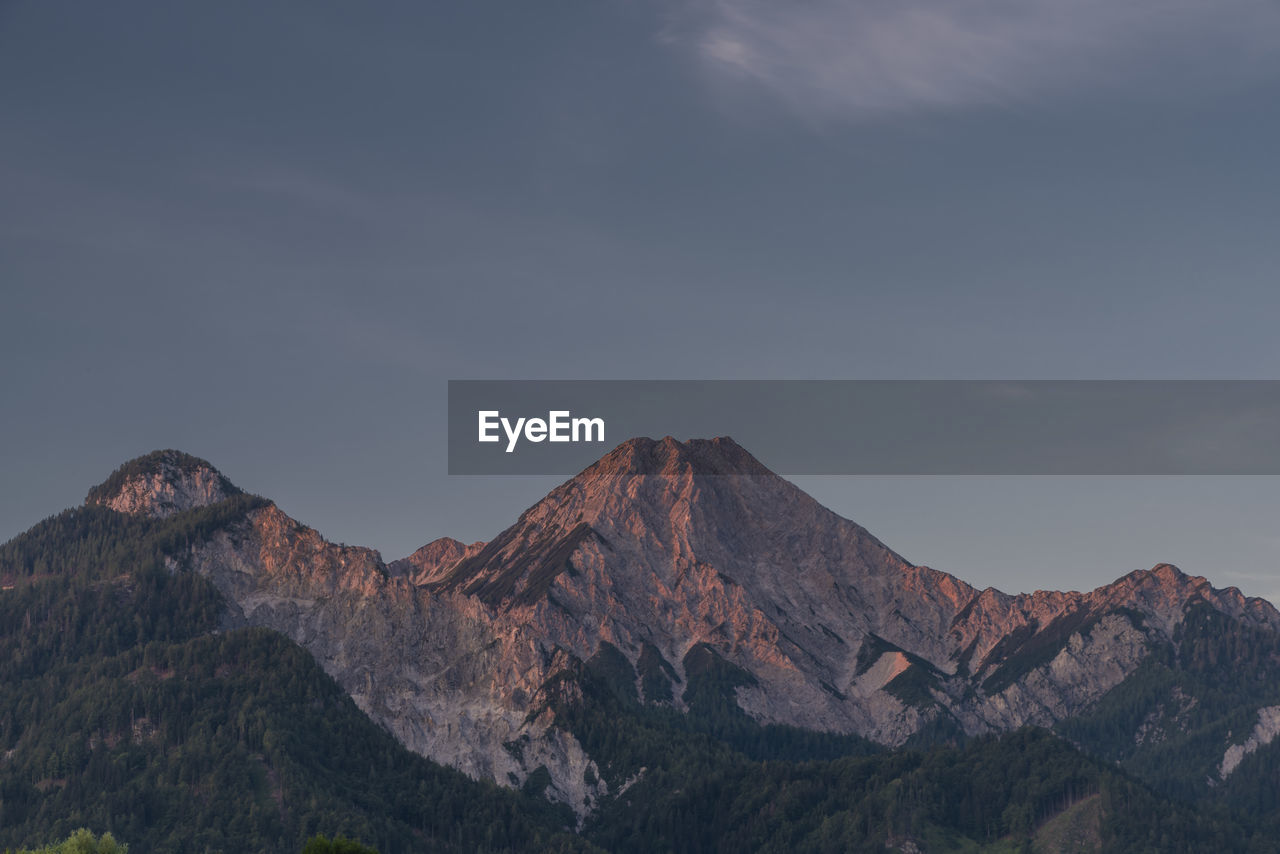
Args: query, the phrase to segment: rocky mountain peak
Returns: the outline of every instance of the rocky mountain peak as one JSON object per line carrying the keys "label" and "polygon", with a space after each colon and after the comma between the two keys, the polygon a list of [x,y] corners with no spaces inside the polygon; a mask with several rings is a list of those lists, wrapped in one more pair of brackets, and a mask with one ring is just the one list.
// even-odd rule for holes
{"label": "rocky mountain peak", "polygon": [[416,585],[430,584],[440,580],[458,562],[479,552],[484,546],[484,542],[476,542],[469,545],[450,537],[441,537],[423,546],[407,557],[388,563],[388,569],[393,576],[406,578]]}
{"label": "rocky mountain peak", "polygon": [[692,439],[682,442],[670,436],[657,440],[642,436],[627,440],[582,473],[580,477],[597,478],[607,476],[653,475],[677,476],[686,475],[773,475],[770,471],[732,438],[726,436],[709,439]]}
{"label": "rocky mountain peak", "polygon": [[[837,516],[769,469],[729,437],[680,441],[668,436],[662,439],[636,438],[622,443],[603,458],[551,492],[480,550],[463,558],[438,577],[440,586],[476,595],[493,607],[505,601],[527,606],[539,601],[565,572],[591,563],[611,586],[633,588],[641,596],[655,584],[675,583],[690,568],[735,579],[738,585],[764,575],[767,586],[794,584],[801,573],[799,563],[835,562],[852,577],[871,567],[894,574],[906,564],[858,526]],[[649,577],[656,570],[663,580]]]}
{"label": "rocky mountain peak", "polygon": [[163,518],[188,510],[216,503],[240,492],[230,481],[206,461],[180,451],[169,449],[152,452],[125,463],[103,482],[89,491],[85,502],[108,507],[119,512]]}
{"label": "rocky mountain peak", "polygon": [[516,526],[541,532],[557,529],[567,532],[584,523],[610,540],[623,533],[629,538],[643,537],[644,530],[669,545],[671,535],[688,536],[718,542],[740,538],[742,532],[764,527],[806,529],[815,516],[830,522],[839,519],[784,478],[777,475],[729,437],[680,441],[668,436],[660,440],[644,437],[630,439],[559,487],[523,514]]}
{"label": "rocky mountain peak", "polygon": [[1280,629],[1280,613],[1265,600],[1244,596],[1236,587],[1214,588],[1205,577],[1188,575],[1172,564],[1160,563],[1150,569],[1131,572],[1113,583],[1087,594],[1095,607],[1138,607],[1168,635],[1172,634],[1173,628],[1181,619],[1186,608],[1195,604],[1207,605],[1224,614]]}
{"label": "rocky mountain peak", "polygon": [[1102,589],[1113,595],[1133,596],[1137,595],[1182,604],[1186,599],[1210,592],[1215,592],[1205,577],[1188,575],[1172,564],[1160,563],[1149,569],[1134,570]]}

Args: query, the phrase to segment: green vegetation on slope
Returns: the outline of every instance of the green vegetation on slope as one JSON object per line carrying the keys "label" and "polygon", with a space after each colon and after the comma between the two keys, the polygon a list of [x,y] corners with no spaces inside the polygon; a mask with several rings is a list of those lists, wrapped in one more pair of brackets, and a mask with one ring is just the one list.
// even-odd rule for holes
{"label": "green vegetation on slope", "polygon": [[0,580],[16,589],[34,581],[55,578],[64,583],[75,583],[126,576],[146,569],[165,566],[165,556],[177,555],[268,502],[259,497],[241,493],[213,505],[179,514],[163,520],[122,514],[98,505],[87,505],[70,509],[47,519],[0,547]]}
{"label": "green vegetation on slope", "polygon": [[[4,854],[127,854],[128,846],[119,842],[109,833],[105,833],[99,838],[87,829],[81,828],[61,843],[36,849],[23,848],[15,852],[11,849],[6,849]],[[300,854],[378,854],[377,850],[341,836],[331,840],[323,835],[316,835],[307,841]]]}
{"label": "green vegetation on slope", "polygon": [[331,840],[323,835],[317,835],[309,839],[300,854],[379,854],[376,850],[355,841],[339,836]]}
{"label": "green vegetation on slope", "polygon": [[[732,702],[733,690],[750,678],[706,647],[694,648],[686,662],[688,715],[638,701],[634,673],[621,653],[606,647],[596,658],[562,674],[549,693],[559,720],[581,740],[614,788],[630,783],[621,796],[602,805],[585,828],[589,840],[612,852],[835,852],[884,851],[886,844],[912,841],[929,851],[1023,851],[1046,824],[1083,802],[1092,803],[1096,850],[1110,852],[1271,851],[1269,840],[1226,809],[1200,809],[1163,799],[1123,773],[1090,758],[1046,730],[1028,730],[931,749],[872,753],[864,741],[809,733],[802,739],[783,728],[763,727],[747,718]],[[1069,815],[1048,832],[1051,839],[1081,830]]]}
{"label": "green vegetation on slope", "polygon": [[[1060,722],[1056,730],[1095,755],[1111,760],[1163,793],[1184,800],[1218,797],[1223,789],[1213,786],[1227,744],[1242,742],[1255,726],[1259,707],[1280,703],[1280,635],[1267,629],[1245,625],[1205,605],[1192,606],[1175,637],[1176,646],[1156,647],[1135,673],[1106,695],[1089,713]],[[1232,780],[1230,801],[1238,805],[1240,796],[1248,798],[1254,816],[1280,811],[1276,777],[1268,784],[1253,776],[1262,769],[1246,769]],[[1237,789],[1238,780],[1249,781]]]}
{"label": "green vegetation on slope", "polygon": [[0,845],[19,846],[65,836],[81,826],[109,829],[136,854],[152,852],[273,852],[296,850],[318,832],[370,842],[385,854],[413,851],[583,851],[589,846],[565,830],[572,817],[543,800],[475,781],[410,753],[367,718],[304,650],[279,634],[257,628],[216,633],[222,601],[208,581],[192,573],[167,571],[162,560],[256,507],[260,499],[240,496],[161,521],[128,517],[94,506],[65,512],[0,548],[0,571],[18,582],[0,597]]}
{"label": "green vegetation on slope", "polygon": [[80,828],[63,842],[33,850],[24,848],[14,852],[10,849],[6,849],[6,854],[127,854],[128,846],[120,843],[108,832],[98,837],[86,829]]}

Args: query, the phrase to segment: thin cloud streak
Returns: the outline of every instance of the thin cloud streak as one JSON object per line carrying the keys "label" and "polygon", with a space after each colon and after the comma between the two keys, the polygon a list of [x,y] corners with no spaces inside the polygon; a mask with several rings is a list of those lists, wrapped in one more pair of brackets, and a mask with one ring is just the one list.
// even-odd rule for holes
{"label": "thin cloud streak", "polygon": [[804,0],[791,4],[766,0],[692,0],[674,13],[663,39],[690,47],[713,69],[763,86],[802,111],[820,116],[871,117],[885,114],[1003,104],[1060,93],[1102,90],[1143,93],[1229,85],[1269,75],[1280,69],[1280,6],[1261,0],[976,0]]}

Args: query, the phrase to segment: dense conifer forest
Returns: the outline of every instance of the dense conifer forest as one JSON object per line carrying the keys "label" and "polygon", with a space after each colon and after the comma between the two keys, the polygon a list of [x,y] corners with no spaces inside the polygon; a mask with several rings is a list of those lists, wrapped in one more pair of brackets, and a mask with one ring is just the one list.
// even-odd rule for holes
{"label": "dense conifer forest", "polygon": [[476,781],[410,753],[365,717],[306,652],[281,635],[260,629],[218,631],[222,600],[207,581],[192,573],[165,569],[163,555],[215,530],[259,503],[258,499],[241,496],[161,521],[138,519],[93,505],[64,512],[0,548],[0,567],[8,588],[0,599],[0,847],[45,844],[83,827],[110,832],[133,852],[274,852],[297,850],[314,834],[342,835],[388,852],[423,850],[459,851],[590,850],[583,840],[565,831],[573,816],[542,799]]}

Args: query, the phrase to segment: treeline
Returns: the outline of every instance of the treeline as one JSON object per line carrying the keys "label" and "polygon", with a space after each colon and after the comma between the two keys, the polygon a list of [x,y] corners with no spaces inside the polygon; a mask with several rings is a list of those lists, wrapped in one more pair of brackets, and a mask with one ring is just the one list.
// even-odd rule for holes
{"label": "treeline", "polygon": [[1182,804],[1157,797],[1143,785],[1092,760],[1046,731],[1030,730],[974,741],[962,748],[941,748],[926,752],[905,751],[811,763],[728,761],[705,764],[705,757],[660,761],[588,825],[588,838],[616,854],[661,850],[673,852],[883,852],[890,841],[915,840],[927,851],[975,851],[990,845],[1008,851],[1028,850],[1040,824],[1084,799],[1098,798],[1101,817],[1097,840],[1099,851],[1173,854],[1212,851],[1275,851],[1273,837],[1245,825],[1236,814]]}
{"label": "treeline", "polygon": [[5,586],[21,587],[24,582],[52,578],[68,582],[85,582],[117,577],[164,564],[166,557],[181,557],[192,545],[205,541],[213,534],[244,518],[247,513],[270,503],[260,497],[239,493],[223,501],[162,519],[122,514],[105,507],[91,504],[69,509],[38,523],[26,532],[0,546],[0,578],[5,579]]}
{"label": "treeline", "polygon": [[578,839],[555,839],[572,819],[543,801],[476,781],[411,754],[365,716],[305,651],[275,632],[249,628],[174,644],[152,643],[109,658],[91,657],[3,690],[9,756],[0,768],[0,844],[16,844],[85,825],[109,828],[138,852],[285,851],[320,831],[371,841],[383,852],[418,851],[429,841],[437,850],[518,851],[531,847],[583,851]]}
{"label": "treeline", "polygon": [[1280,812],[1280,780],[1240,773],[1227,787],[1217,785],[1218,771],[1227,744],[1243,742],[1255,726],[1259,707],[1280,704],[1280,633],[1231,619],[1207,605],[1193,606],[1175,633],[1174,644],[1153,648],[1135,673],[1105,696],[1089,713],[1058,723],[1056,730],[1094,754],[1114,762],[1164,794],[1184,800],[1220,799],[1224,791],[1231,791],[1229,801],[1238,805],[1244,797],[1256,817]]}
{"label": "treeline", "polygon": [[[109,832],[96,837],[89,829],[82,828],[60,843],[35,849],[24,848],[17,851],[5,848],[5,854],[127,854],[128,846],[117,841]],[[300,854],[379,854],[376,850],[355,841],[339,836],[332,840],[323,835],[317,835],[308,840]]]}
{"label": "treeline", "polygon": [[[582,742],[613,788],[630,783],[620,798],[605,804],[586,826],[586,837],[612,852],[835,852],[884,851],[886,844],[912,840],[928,851],[1027,851],[1040,825],[1077,803],[1095,802],[1098,816],[1097,850],[1115,852],[1273,851],[1271,837],[1239,813],[1222,807],[1185,804],[1160,797],[1122,772],[1089,757],[1048,731],[1028,730],[922,750],[869,753],[866,743],[810,733],[799,743],[785,728],[763,727],[746,717],[732,700],[734,690],[751,678],[706,648],[695,648],[685,662],[687,714],[639,701],[634,675],[622,654],[607,647],[592,660],[563,673],[548,695],[558,717]],[[809,760],[783,755],[797,747],[820,755]]]}
{"label": "treeline", "polygon": [[5,849],[5,854],[127,854],[128,846],[120,843],[108,832],[99,837],[86,829],[80,828],[69,837],[60,843],[46,846],[36,849],[23,848],[16,851],[12,849]]}

